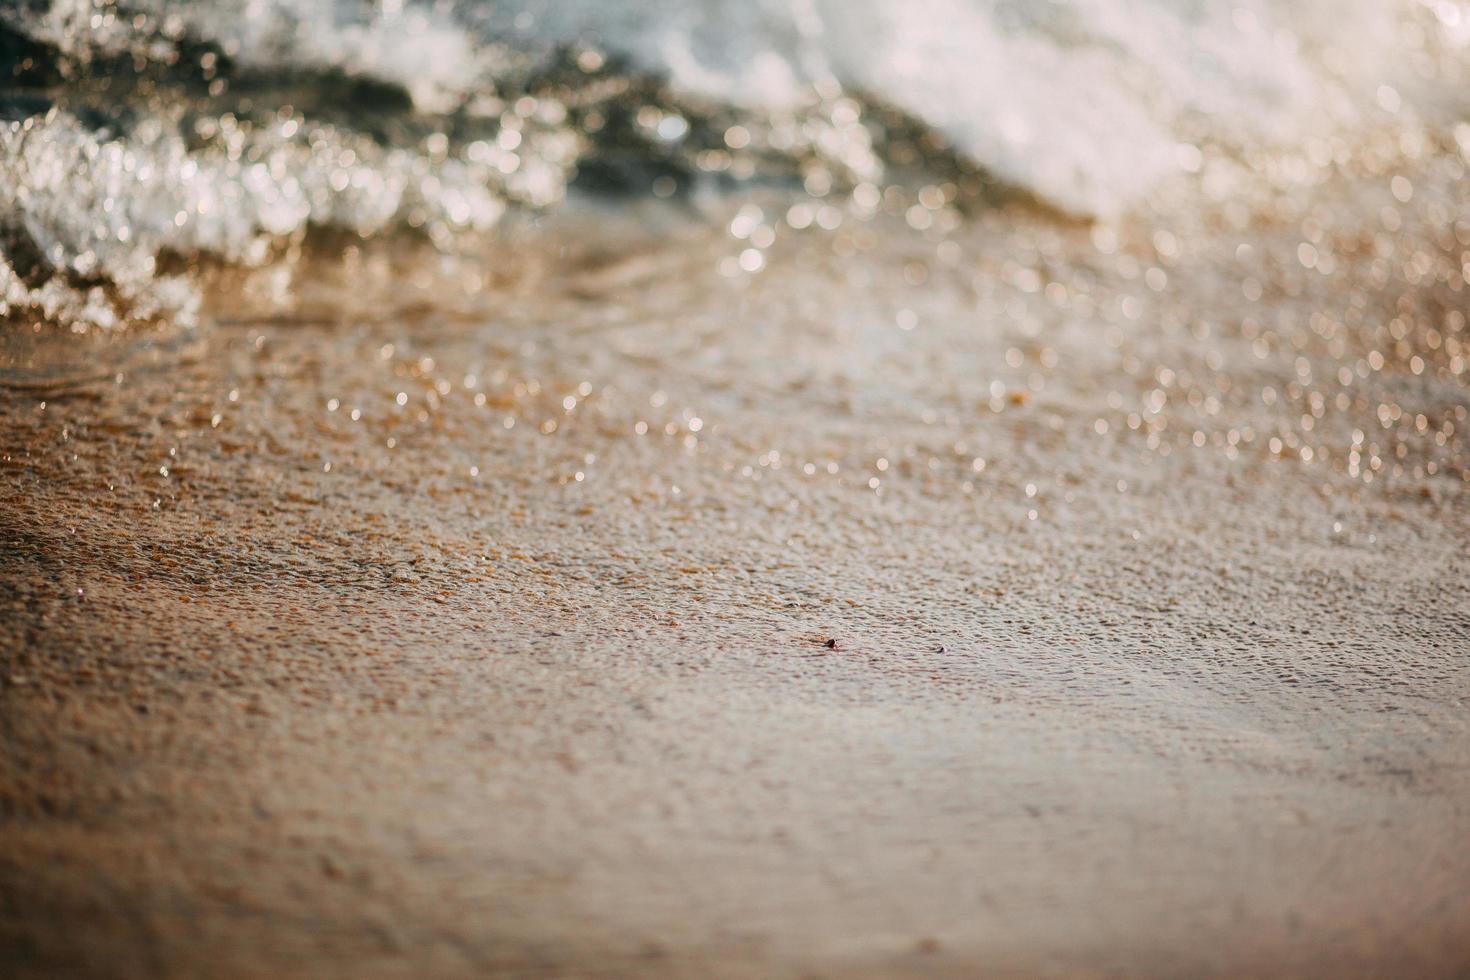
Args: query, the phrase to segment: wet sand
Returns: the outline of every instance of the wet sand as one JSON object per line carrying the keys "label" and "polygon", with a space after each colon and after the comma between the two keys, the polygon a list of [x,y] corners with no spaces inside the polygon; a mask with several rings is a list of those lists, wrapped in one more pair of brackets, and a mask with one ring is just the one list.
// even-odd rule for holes
{"label": "wet sand", "polygon": [[[1386,174],[1363,182],[1339,228],[1318,190],[1288,196],[1245,229],[1201,208],[1190,226],[1137,224],[1113,237],[1022,212],[993,212],[943,236],[873,223],[779,240],[755,277],[733,268],[741,246],[696,224],[636,236],[637,216],[599,240],[553,227],[461,264],[380,248],[339,263],[302,262],[285,287],[265,271],[215,298],[213,326],[146,342],[10,336],[0,423],[0,955],[6,976],[1103,976],[1459,976],[1470,970],[1470,460],[1467,453],[1463,166],[1416,170],[1414,201],[1394,203]],[[287,319],[259,299],[276,286],[291,294]],[[1382,242],[1381,208],[1393,206],[1401,226]]]}

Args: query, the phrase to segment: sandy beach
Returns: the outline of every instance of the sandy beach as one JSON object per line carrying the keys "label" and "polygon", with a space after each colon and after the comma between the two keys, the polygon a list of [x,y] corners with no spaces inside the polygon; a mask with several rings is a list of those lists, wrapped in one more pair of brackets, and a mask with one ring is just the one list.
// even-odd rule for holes
{"label": "sandy beach", "polygon": [[[749,272],[722,222],[568,209],[455,259],[401,242],[322,247],[286,266],[220,278],[200,328],[75,339],[52,327],[6,335],[0,393],[0,963],[6,976],[1464,976],[1470,959],[1470,551],[1464,159],[1438,151],[1324,185],[1279,189],[1242,224],[1226,204],[1096,230],[1015,206],[990,210],[941,231],[898,217],[782,237]],[[724,206],[776,214],[788,203],[757,195]]]}

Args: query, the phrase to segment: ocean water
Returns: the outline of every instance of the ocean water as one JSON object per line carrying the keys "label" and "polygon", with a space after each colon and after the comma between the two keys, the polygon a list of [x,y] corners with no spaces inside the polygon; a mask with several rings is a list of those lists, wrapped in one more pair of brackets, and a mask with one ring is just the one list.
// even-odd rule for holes
{"label": "ocean water", "polygon": [[934,0],[930,3],[734,0],[616,4],[577,2],[335,2],[9,0],[0,12],[0,318],[88,330],[148,321],[190,322],[198,315],[200,267],[266,267],[314,230],[365,238],[407,231],[452,250],[495,230],[508,212],[539,213],[572,195],[605,201],[674,198],[699,213],[732,187],[778,185],[810,200],[806,221],[860,220],[926,189],[945,205],[982,207],[998,195],[1020,196],[1065,219],[1114,223],[1177,199],[1180,187],[1222,198],[1286,151],[1330,170],[1372,134],[1451,134],[1468,144],[1463,91],[1470,9],[1462,0],[1207,2],[1203,0]]}

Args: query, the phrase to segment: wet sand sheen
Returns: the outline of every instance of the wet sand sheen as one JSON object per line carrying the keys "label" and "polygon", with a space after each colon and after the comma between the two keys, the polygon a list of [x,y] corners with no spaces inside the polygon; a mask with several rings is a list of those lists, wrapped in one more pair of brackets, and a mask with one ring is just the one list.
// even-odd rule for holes
{"label": "wet sand sheen", "polygon": [[1456,182],[1425,171],[1394,257],[1325,233],[1335,273],[1296,264],[1300,214],[1247,229],[1132,229],[1113,242],[1024,213],[992,213],[944,240],[878,225],[777,243],[759,276],[721,274],[725,237],[692,227],[645,239],[528,230],[512,267],[380,253],[297,269],[290,320],[257,316],[258,281],[216,301],[220,324],[63,384],[11,385],[1,403],[0,599],[0,958],[26,974],[567,975],[1453,975],[1470,965],[1470,694],[1464,371],[1463,281],[1454,285]]}

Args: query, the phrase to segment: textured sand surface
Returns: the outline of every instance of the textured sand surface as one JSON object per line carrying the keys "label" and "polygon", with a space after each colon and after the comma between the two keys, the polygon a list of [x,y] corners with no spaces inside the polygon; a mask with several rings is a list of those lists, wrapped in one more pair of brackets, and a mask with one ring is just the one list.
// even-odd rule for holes
{"label": "textured sand surface", "polygon": [[[5,976],[866,975],[1455,976],[1470,970],[1470,515],[1467,499],[1463,166],[1426,172],[1394,238],[1289,198],[1247,232],[1217,222],[1104,239],[1021,214],[994,214],[944,238],[875,226],[779,242],[759,276],[718,272],[730,241],[695,229],[503,256],[466,271],[391,253],[298,272],[289,322],[238,312],[208,331],[144,344],[9,337],[0,421],[0,965]],[[1333,269],[1304,267],[1304,220]],[[1384,176],[1355,214],[1392,204]]]}

